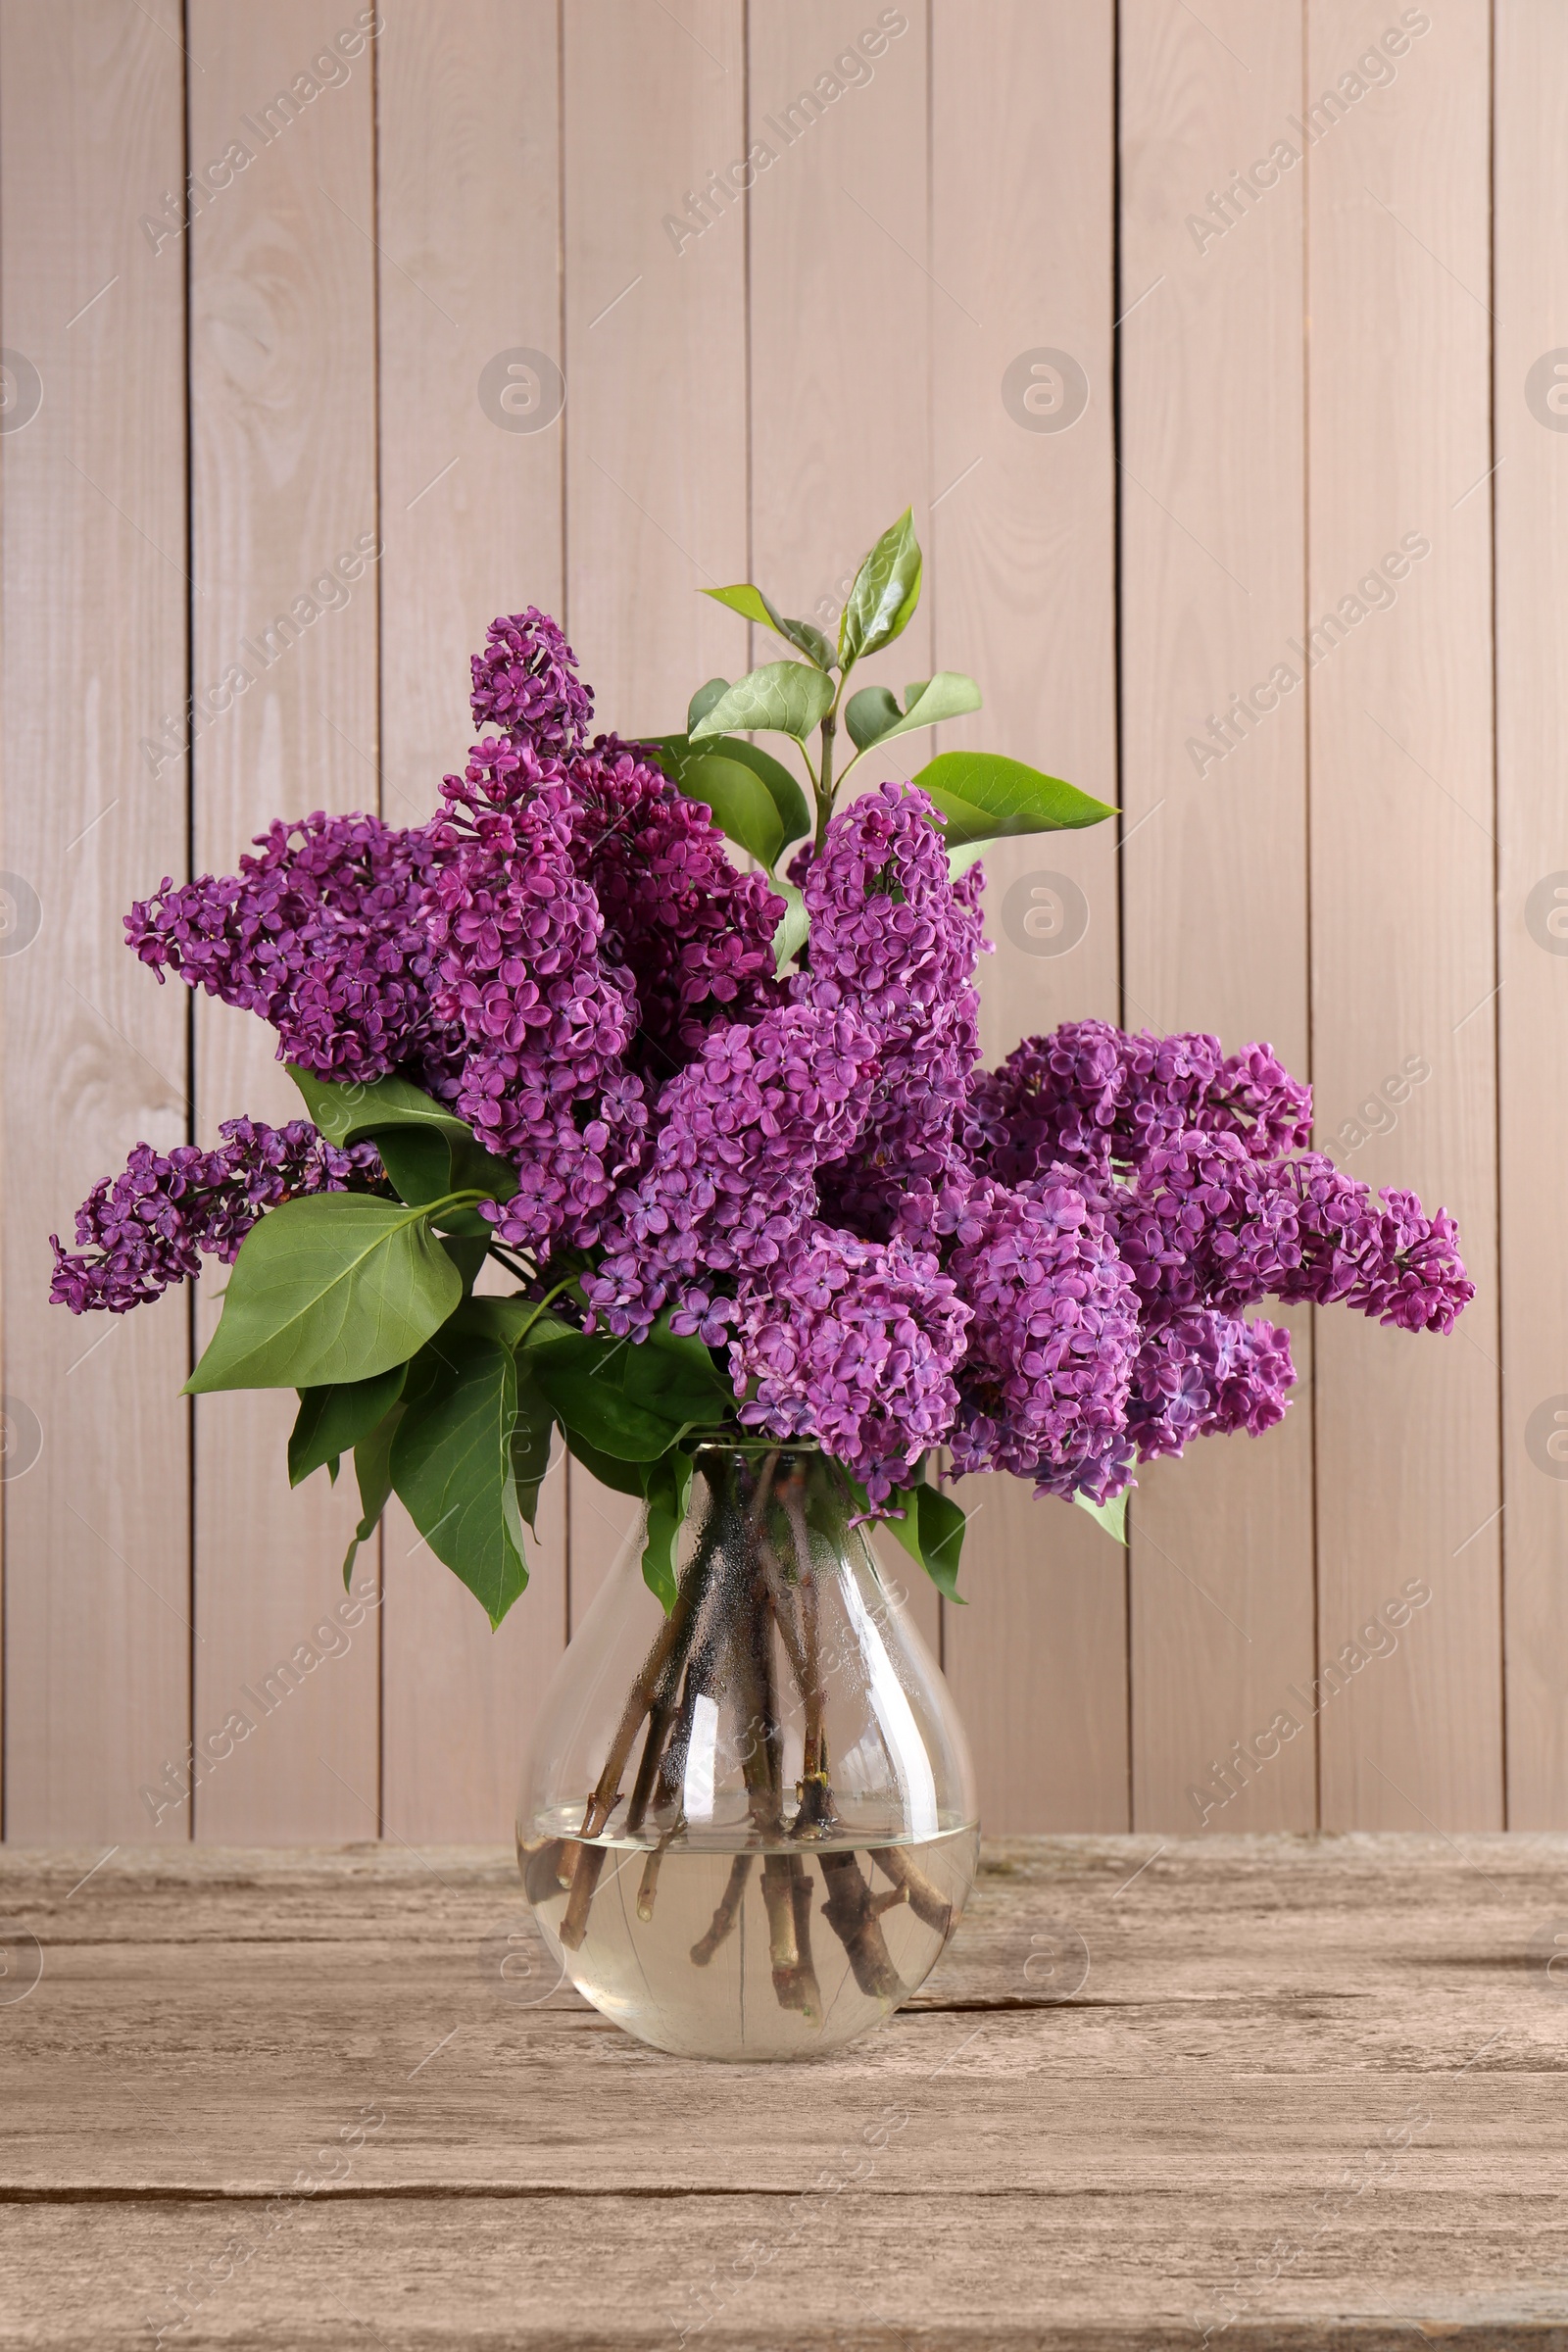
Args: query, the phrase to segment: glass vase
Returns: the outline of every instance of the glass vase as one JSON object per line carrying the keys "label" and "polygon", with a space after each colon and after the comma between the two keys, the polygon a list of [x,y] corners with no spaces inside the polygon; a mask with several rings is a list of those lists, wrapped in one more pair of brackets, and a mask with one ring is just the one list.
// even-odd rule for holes
{"label": "glass vase", "polygon": [[972,1886],[979,1845],[972,1770],[961,1726],[941,1673],[856,1521],[856,1500],[840,1467],[813,1447],[711,1445],[697,1451],[690,1506],[676,1544],[677,1599],[667,1617],[642,1580],[640,1541],[629,1545],[562,1659],[540,1713],[518,1811],[517,1843],[525,1889],[546,1940],[581,1993],[628,2032],[666,2051],[730,2061],[823,2056],[888,2017],[922,1984],[953,1933]]}

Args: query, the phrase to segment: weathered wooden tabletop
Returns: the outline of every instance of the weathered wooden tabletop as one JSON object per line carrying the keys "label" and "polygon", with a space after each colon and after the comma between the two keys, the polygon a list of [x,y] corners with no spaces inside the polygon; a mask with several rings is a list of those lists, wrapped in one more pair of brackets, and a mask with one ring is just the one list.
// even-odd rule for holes
{"label": "weathered wooden tabletop", "polygon": [[1075,2347],[1304,2346],[1568,2345],[1568,1838],[1357,1837],[1330,1838],[1052,1838],[993,1843],[973,1908],[926,1992],[887,2027],[831,2061],[768,2069],[676,2062],[632,2042],[554,1981],[530,1933],[510,1857],[498,1851],[128,1849],[98,1856],[8,1849],[0,1866],[0,2345],[377,2346]]}

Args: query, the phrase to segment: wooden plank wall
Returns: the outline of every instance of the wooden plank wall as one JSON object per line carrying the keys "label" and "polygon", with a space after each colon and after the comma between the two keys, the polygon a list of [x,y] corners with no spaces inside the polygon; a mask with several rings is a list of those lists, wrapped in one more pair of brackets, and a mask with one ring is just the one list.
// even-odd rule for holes
{"label": "wooden plank wall", "polygon": [[[139,1137],[162,1146],[291,1104],[259,1030],[146,978],[118,947],[120,913],[166,873],[225,869],[271,814],[368,806],[415,822],[467,747],[466,662],[492,612],[536,602],[563,614],[608,725],[673,724],[692,684],[768,654],[698,589],[748,574],[826,620],[873,533],[911,501],[928,558],[926,603],[886,670],[972,668],[988,707],[946,738],[1018,751],[1119,805],[1118,827],[991,858],[986,1054],[1070,1016],[1266,1038],[1318,1088],[1318,1145],[1371,1184],[1408,1184],[1458,1214],[1479,1295],[1455,1341],[1416,1343],[1339,1311],[1290,1316],[1300,1386],[1282,1428],[1157,1466],[1135,1500],[1131,1553],[1006,1482],[972,1482],[966,1610],[913,1597],[960,1696],[995,1830],[1567,1826],[1568,1250],[1555,1183],[1568,1144],[1555,1069],[1568,1022],[1568,801],[1562,784],[1560,527],[1568,513],[1568,331],[1554,149],[1568,90],[1568,25],[1554,0],[1395,2],[906,0],[288,0],[238,12],[212,0],[0,0],[0,559],[4,583],[0,956],[4,1050],[4,1834],[23,1840],[502,1837],[528,1711],[626,1535],[626,1508],[574,1470],[551,1480],[534,1591],[496,1638],[397,1515],[389,1521],[364,1622],[187,1799],[188,1752],[323,1623],[353,1509],[346,1494],[284,1488],[280,1409],[174,1393],[214,1306],[172,1301],[102,1333],[45,1308],[46,1237]],[[1432,1592],[1383,1656],[1360,1632],[1414,1578]],[[1350,1684],[1308,1721],[1312,1676],[1357,1642]],[[1236,1756],[1292,1709],[1301,1729],[1262,1765]]]}

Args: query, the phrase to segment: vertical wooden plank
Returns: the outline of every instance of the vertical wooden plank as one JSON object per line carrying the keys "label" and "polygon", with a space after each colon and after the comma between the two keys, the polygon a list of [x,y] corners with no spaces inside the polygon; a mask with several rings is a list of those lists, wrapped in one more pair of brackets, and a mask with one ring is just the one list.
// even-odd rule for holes
{"label": "vertical wooden plank", "polygon": [[[928,545],[931,490],[931,317],[943,335],[974,332],[968,298],[934,284],[928,259],[927,13],[923,6],[884,9],[861,38],[835,0],[752,0],[749,140],[770,156],[752,188],[751,333],[753,524],[756,575],[781,607],[833,631],[859,558],[905,507],[912,505],[923,545]],[[918,674],[932,648],[930,594],[895,649],[865,664],[866,680]],[[918,738],[903,742],[888,773],[905,772],[927,756]],[[726,641],[731,662],[742,657],[739,622]],[[705,246],[731,224],[705,231]]]}
{"label": "vertical wooden plank", "polygon": [[[289,0],[239,15],[212,0],[190,0],[191,159],[198,173],[237,144],[251,158],[198,214],[190,233],[196,695],[201,699],[232,663],[247,666],[252,682],[197,734],[194,748],[196,869],[224,872],[273,815],[375,808],[378,517],[375,456],[373,56],[359,17],[323,0]],[[211,1838],[279,1840],[374,1836],[378,1819],[378,1617],[371,1611],[344,1652],[325,1632],[357,1508],[350,1479],[331,1492],[320,1474],[290,1496],[283,1455],[294,1401],[287,1394],[206,1396],[196,1410],[197,1735],[241,1711],[256,1727],[197,1796],[197,1833]],[[221,1120],[242,1112],[279,1121],[299,1114],[299,1103],[261,1023],[203,999],[196,1005],[198,1132],[211,1145]],[[200,1306],[204,1339],[219,1306],[210,1284]],[[374,1578],[373,1554],[362,1554],[361,1577]]]}
{"label": "vertical wooden plank", "polygon": [[[973,15],[952,0],[933,0],[931,274],[965,306],[931,297],[934,437],[930,580],[937,666],[974,671],[986,697],[985,712],[941,736],[1027,759],[1114,805],[1118,798],[1116,744],[1114,417],[1111,356],[1114,281],[1114,17],[1054,1],[1009,0],[990,15],[988,40],[975,42]],[[958,1496],[972,1515],[962,1581],[969,1605],[945,1611],[945,1665],[969,1728],[989,1830],[1124,1830],[1128,1825],[1124,1555],[1079,1512],[1033,1498],[1027,1485],[997,1475],[964,1481]],[[985,857],[987,929],[997,952],[982,964],[983,1047],[988,1063],[1063,1019],[1117,1016],[1118,920],[1114,828],[998,846]]]}
{"label": "vertical wooden plank", "polygon": [[[1456,1214],[1479,1296],[1451,1340],[1412,1339],[1338,1309],[1318,1315],[1318,1488],[1322,1655],[1332,1657],[1410,1579],[1433,1593],[1395,1653],[1358,1672],[1320,1716],[1324,1826],[1492,1829],[1502,1821],[1499,1667],[1498,1470],[1491,528],[1490,31],[1486,0],[1399,12],[1410,41],[1392,85],[1349,100],[1357,60],[1380,49],[1391,13],[1364,0],[1317,0],[1308,15],[1307,93],[1341,92],[1348,104],[1309,150],[1309,618],[1338,614],[1344,641],[1325,643],[1310,675],[1314,1073],[1326,1131],[1412,1056],[1431,1067],[1393,1128],[1371,1137],[1352,1163],[1369,1182],[1407,1185]],[[1391,610],[1376,583],[1406,561]]]}
{"label": "vertical wooden plank", "polygon": [[[632,736],[680,723],[693,688],[716,671],[735,676],[745,665],[743,625],[698,592],[744,576],[747,552],[746,244],[739,197],[707,196],[710,225],[700,230],[687,203],[744,154],[745,63],[741,0],[688,0],[677,16],[623,0],[578,0],[564,13],[564,196],[568,626],[603,725]],[[570,1465],[570,1607],[574,1623],[614,1559],[636,1511]]]}
{"label": "vertical wooden plank", "polygon": [[[1290,127],[1301,85],[1299,17],[1259,0],[1228,0],[1196,14],[1171,0],[1134,0],[1121,15],[1122,261],[1120,289],[1125,1026],[1215,1032],[1230,1050],[1261,1037],[1301,1076],[1308,1061],[1303,664],[1288,650],[1300,625],[1302,546],[1301,137]],[[1138,1828],[1197,1830],[1211,1792],[1215,1828],[1311,1828],[1315,1815],[1313,1736],[1295,1737],[1228,1801],[1210,1767],[1268,1728],[1312,1658],[1311,1345],[1307,1317],[1292,1320],[1298,1384],[1291,1413],[1266,1438],[1210,1441],[1142,1472],[1132,1515],[1133,1815]],[[1242,693],[1265,713],[1237,721],[1230,750],[1209,722]],[[1254,192],[1231,201],[1232,226],[1214,201],[1241,166]]]}
{"label": "vertical wooden plank", "polygon": [[[753,575],[781,608],[833,629],[859,558],[905,507],[912,505],[922,544],[928,546],[931,488],[931,305],[938,306],[943,333],[964,326],[968,304],[933,282],[928,259],[927,9],[901,5],[858,25],[831,0],[754,0],[750,13],[750,143],[760,164],[751,198],[751,386]],[[926,600],[897,646],[865,664],[866,682],[931,674],[933,608]],[[884,765],[868,760],[857,780],[908,773],[930,755],[918,739],[905,739]],[[941,1642],[938,1597],[922,1578],[908,1603],[933,1648]],[[731,675],[745,658],[739,623],[731,622],[722,668]],[[703,232],[704,248],[731,229],[727,220]]]}
{"label": "vertical wooden plank", "polygon": [[165,1151],[186,1139],[184,1006],[123,953],[121,918],[131,900],[185,865],[185,766],[177,746],[186,668],[183,282],[177,246],[139,225],[181,181],[183,143],[179,7],[162,0],[134,13],[107,0],[50,12],[10,0],[0,14],[0,343],[5,346],[0,463],[4,546],[4,803],[0,860],[0,1010],[4,1017],[6,1830],[14,1839],[78,1841],[188,1836],[188,1817],[159,1785],[190,1736],[186,1407],[176,1395],[188,1364],[186,1307],[179,1296],[126,1318],[72,1317],[47,1305],[50,1231],[72,1243],[75,1203],[142,1139]]}
{"label": "vertical wooden plank", "polygon": [[[460,770],[471,736],[469,660],[493,615],[536,604],[555,614],[562,605],[563,425],[550,401],[500,403],[510,354],[539,352],[560,368],[557,12],[552,0],[484,0],[456,14],[430,0],[403,0],[378,42],[380,457],[385,547],[381,567],[383,811],[393,823],[421,823],[437,804],[442,774]],[[547,1482],[526,1595],[494,1636],[472,1596],[432,1557],[400,1505],[390,1508],[385,1533],[383,1810],[386,1833],[417,1841],[510,1837],[522,1744],[565,1635],[564,1465]]]}
{"label": "vertical wooden plank", "polygon": [[1568,1825],[1568,1494],[1559,1413],[1567,1409],[1568,1250],[1561,1211],[1561,1171],[1568,1162],[1568,1103],[1558,1077],[1568,1034],[1568,809],[1560,780],[1568,768],[1568,668],[1563,628],[1568,542],[1568,303],[1563,299],[1568,232],[1558,195],[1561,125],[1568,106],[1568,23],[1549,0],[1521,0],[1497,14],[1494,132],[1495,294],[1494,456],[1496,592],[1499,1112],[1501,1184],[1504,1553],[1508,1826],[1523,1829]]}

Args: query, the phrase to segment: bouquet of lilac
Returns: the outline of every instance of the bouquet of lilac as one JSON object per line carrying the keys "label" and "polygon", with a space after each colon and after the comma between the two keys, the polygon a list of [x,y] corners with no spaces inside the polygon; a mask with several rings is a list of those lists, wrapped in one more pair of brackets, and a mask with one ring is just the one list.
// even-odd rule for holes
{"label": "bouquet of lilac", "polygon": [[[1119,1526],[1135,1465],[1211,1432],[1260,1432],[1281,1418],[1294,1374],[1287,1332],[1246,1312],[1263,1299],[1343,1301],[1401,1329],[1446,1331],[1471,1295],[1451,1219],[1398,1191],[1375,1197],[1307,1146],[1311,1097],[1260,1044],[1229,1055],[1207,1035],[1130,1036],[1092,1020],[1024,1041],[996,1071],[978,1068],[979,843],[1096,822],[1114,812],[1058,780],[1000,756],[952,752],[835,809],[858,760],[876,746],[980,705],[965,676],[846,693],[856,662],[898,638],[917,604],[921,560],[906,514],[865,558],[833,644],[748,586],[710,592],[788,644],[794,657],[700,689],[683,733],[636,743],[587,734],[593,706],[560,629],[538,610],[495,621],[471,670],[479,740],[428,824],[402,831],[367,814],[275,822],[236,876],[163,884],[125,924],[141,960],[269,1021],[309,1115],[279,1129],[233,1119],[217,1151],[138,1149],[78,1211],[75,1254],[55,1244],[57,1301],[122,1313],[198,1272],[204,1252],[233,1266],[219,1326],[187,1387],[297,1389],[290,1480],[354,1454],[367,1540],[392,1492],[497,1623],[526,1583],[524,1537],[556,1432],[597,1478],[647,1500],[646,1576],[664,1601],[699,1444],[816,1444],[945,1590],[953,1591],[964,1519],[930,1472],[1008,1471]],[[810,789],[751,739],[759,731],[793,742]]]}

